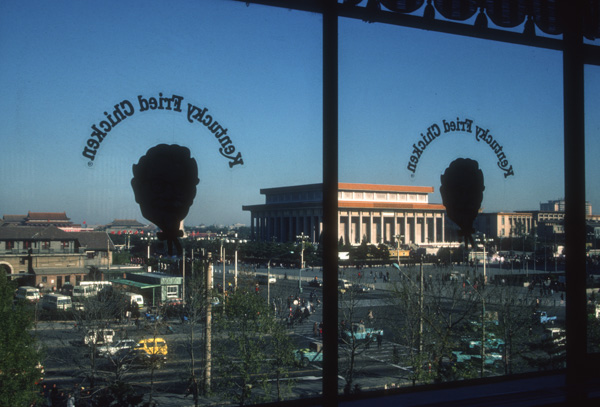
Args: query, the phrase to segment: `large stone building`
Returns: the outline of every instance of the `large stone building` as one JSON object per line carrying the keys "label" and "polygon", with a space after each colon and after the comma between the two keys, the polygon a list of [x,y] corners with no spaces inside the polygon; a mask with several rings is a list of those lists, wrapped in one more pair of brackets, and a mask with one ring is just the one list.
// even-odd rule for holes
{"label": "large stone building", "polygon": [[[429,194],[433,192],[433,187],[342,183],[338,184],[338,239],[356,246],[364,241],[371,244],[386,243],[395,245],[399,240],[401,244],[437,244],[445,242],[445,209],[443,205],[429,203]],[[264,241],[294,241],[298,235],[304,234],[311,242],[318,242],[323,231],[322,184],[303,185],[261,189],[260,193],[265,195],[265,204],[251,205],[244,205],[243,210],[251,211],[251,232],[253,239]]]}
{"label": "large stone building", "polygon": [[91,266],[106,267],[112,262],[113,243],[106,232],[66,232],[53,225],[44,227],[22,226],[12,226],[0,227],[0,265],[12,278],[17,279],[21,285],[31,285],[44,289],[60,289],[65,283],[76,285],[86,278]]}

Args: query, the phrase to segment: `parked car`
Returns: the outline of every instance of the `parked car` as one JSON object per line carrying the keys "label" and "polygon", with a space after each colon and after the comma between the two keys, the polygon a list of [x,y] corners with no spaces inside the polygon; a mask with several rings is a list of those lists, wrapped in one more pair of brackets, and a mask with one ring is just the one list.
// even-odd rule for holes
{"label": "parked car", "polygon": [[136,349],[141,349],[148,355],[154,355],[158,354],[166,356],[168,353],[168,347],[166,341],[162,338],[149,338],[140,340],[136,346]]}
{"label": "parked car", "polygon": [[315,278],[309,281],[308,285],[312,287],[322,287],[323,285],[323,284],[322,280],[318,279],[316,276]]}
{"label": "parked car", "polygon": [[[473,363],[481,363],[481,353],[469,353],[461,351],[452,351],[452,358],[455,362],[460,363],[472,362]],[[493,365],[497,362],[501,362],[503,358],[501,354],[493,352],[485,354],[485,359],[484,364],[489,366]]]}
{"label": "parked car", "polygon": [[143,350],[135,348],[130,349],[121,349],[110,355],[108,357],[112,365],[117,366],[125,367],[133,365],[144,365],[147,361],[147,357]]}
{"label": "parked car", "polygon": [[115,334],[114,330],[110,329],[90,329],[86,334],[84,338],[84,345],[107,345],[113,343],[113,338]]}
{"label": "parked car", "polygon": [[20,299],[25,300],[31,302],[38,302],[40,299],[40,291],[38,288],[27,286],[21,286],[23,287],[19,287],[15,296],[16,299]]}
{"label": "parked car", "polygon": [[549,323],[554,324],[557,318],[556,316],[548,316],[547,312],[545,311],[536,311],[534,314],[534,319],[535,321],[539,321],[539,323],[544,324]]}
{"label": "parked car", "polygon": [[367,292],[372,290],[372,288],[366,285],[362,284],[353,284],[350,289],[355,292],[360,293]]}
{"label": "parked car", "polygon": [[269,276],[265,275],[257,274],[256,276],[256,280],[258,283],[259,284],[272,284],[276,283],[276,278],[274,275],[270,274]]}
{"label": "parked car", "polygon": [[112,355],[116,354],[119,350],[130,350],[136,347],[137,343],[134,339],[124,339],[120,340],[113,344],[100,346],[97,350],[97,353],[102,356]]}
{"label": "parked car", "polygon": [[148,364],[158,363],[157,367],[166,362],[168,351],[168,347],[166,341],[162,338],[141,339],[132,351],[136,353],[136,361],[142,362]]}
{"label": "parked car", "polygon": [[353,338],[358,341],[369,341],[376,340],[378,336],[383,337],[383,329],[366,328],[364,324],[360,323],[353,323],[350,329],[341,330],[340,335],[342,341],[349,342]]}
{"label": "parked car", "polygon": [[323,344],[320,342],[312,342],[309,344],[309,348],[305,348],[299,349],[295,351],[294,356],[296,360],[301,366],[306,367],[309,363],[314,362],[323,362]]}
{"label": "parked car", "polygon": [[[500,353],[504,353],[505,344],[504,340],[497,338],[492,337],[485,340],[485,348],[486,352],[491,351]],[[472,340],[468,342],[469,349],[477,349],[481,347],[481,340]]]}
{"label": "parked car", "polygon": [[177,307],[182,305],[183,304],[182,299],[178,298],[169,298],[171,299],[167,299],[164,304],[165,307]]}
{"label": "parked car", "polygon": [[343,294],[344,293],[345,293],[347,289],[349,289],[352,285],[350,282],[344,279],[338,279],[338,291]]}

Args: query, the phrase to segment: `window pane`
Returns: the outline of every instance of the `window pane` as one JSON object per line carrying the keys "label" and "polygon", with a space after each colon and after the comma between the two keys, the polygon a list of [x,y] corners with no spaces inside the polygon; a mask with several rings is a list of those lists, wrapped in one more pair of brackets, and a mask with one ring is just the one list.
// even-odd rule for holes
{"label": "window pane", "polygon": [[[228,1],[200,1],[129,3],[113,1],[98,3],[32,1],[26,5],[3,4],[0,16],[0,60],[11,62],[0,66],[0,133],[4,136],[0,157],[0,183],[2,212],[21,227],[34,213],[43,237],[19,236],[8,243],[0,234],[0,264],[13,248],[15,261],[24,260],[35,276],[45,271],[43,291],[59,288],[77,271],[87,280],[115,279],[114,287],[77,304],[78,325],[83,330],[93,323],[114,328],[116,337],[139,340],[163,336],[169,350],[165,365],[151,374],[149,367],[119,371],[139,395],[190,403],[191,382],[226,404],[246,404],[310,396],[321,392],[321,360],[312,358],[307,366],[301,366],[296,350],[309,348],[320,339],[313,335],[313,324],[322,321],[322,309],[317,306],[322,287],[310,287],[307,280],[322,276],[318,246],[322,225],[322,18],[316,14]],[[95,394],[117,379],[107,358],[97,358],[98,365],[88,363],[92,348],[71,345],[84,340],[74,335],[56,347],[49,341],[45,380],[52,381],[56,371],[68,390],[83,377],[96,377],[96,382],[81,384]],[[185,146],[197,164],[199,181],[193,201],[185,202],[182,192],[192,189],[183,181],[193,168],[188,158],[165,163],[154,161],[149,170],[157,171],[140,181],[144,193],[158,195],[158,218],[140,206],[146,201],[134,192],[133,168],[150,149],[162,144]],[[301,324],[288,324],[289,298],[300,299],[297,308],[304,310],[309,300],[318,308]],[[158,240],[157,231],[168,227],[176,234],[183,225],[186,237],[179,238],[187,257]],[[311,190],[283,190],[267,202],[261,189],[315,185]],[[142,313],[119,296],[127,291],[143,295]],[[23,239],[33,241],[31,259],[16,249]],[[77,238],[94,230],[104,232],[104,240]],[[116,300],[115,308],[101,306],[99,298]],[[206,295],[207,271],[213,271],[211,291]],[[42,343],[51,336],[50,329],[39,329]],[[57,212],[68,228],[57,225]],[[175,212],[179,217],[172,220],[163,215]],[[206,345],[211,325],[212,347]],[[264,283],[256,278],[271,273]],[[212,321],[206,318],[210,302]],[[12,267],[15,274],[25,267]]]}
{"label": "window pane", "polygon": [[596,66],[585,66],[585,121],[586,143],[585,149],[586,177],[586,221],[587,283],[588,345],[588,352],[595,353],[600,352],[600,306],[600,300],[598,292],[600,285],[600,217],[597,209],[600,204],[600,186],[597,175],[599,171],[597,156],[600,152],[600,145],[598,141],[597,133],[600,123],[594,109],[600,103],[597,90],[600,86],[600,68]]}
{"label": "window pane", "polygon": [[[339,276],[347,281],[347,287],[340,286],[340,319],[342,339],[339,349],[340,392],[397,387],[552,369],[564,366],[563,335],[564,322],[563,263],[563,168],[562,59],[560,53],[358,21],[340,20],[340,180],[348,183],[345,193],[369,190],[372,199],[346,200],[343,190],[340,201],[340,251],[348,254]],[[383,192],[407,193],[407,198],[396,202],[383,199]],[[464,235],[470,236],[473,227],[473,240],[465,250]],[[539,204],[557,202],[550,209]],[[483,177],[483,192],[477,169]]]}

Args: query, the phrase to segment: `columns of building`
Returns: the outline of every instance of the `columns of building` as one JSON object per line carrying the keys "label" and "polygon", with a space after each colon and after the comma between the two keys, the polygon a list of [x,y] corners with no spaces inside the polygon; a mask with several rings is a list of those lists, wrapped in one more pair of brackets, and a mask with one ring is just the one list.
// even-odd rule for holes
{"label": "columns of building", "polygon": [[[362,243],[364,236],[368,244],[377,244],[396,240],[394,236],[401,235],[401,244],[407,244],[438,243],[445,240],[445,225],[443,213],[434,213],[399,211],[393,214],[393,224],[387,230],[383,211],[369,211],[358,210],[357,222],[353,222],[353,218],[350,210],[344,217],[338,212],[338,238],[343,237],[345,243],[356,244]],[[304,214],[290,213],[286,217],[284,211],[262,212],[251,212],[251,234],[258,240],[269,241],[274,238],[278,241],[286,241],[295,240],[295,236],[303,232],[313,242],[318,242],[322,234],[322,214],[308,210]],[[430,231],[428,221],[431,221],[432,230]],[[526,227],[531,228],[530,222]]]}
{"label": "columns of building", "polygon": [[358,228],[359,238],[359,242],[362,243],[363,235],[364,235],[363,230],[363,212],[361,209],[359,212],[359,223]]}

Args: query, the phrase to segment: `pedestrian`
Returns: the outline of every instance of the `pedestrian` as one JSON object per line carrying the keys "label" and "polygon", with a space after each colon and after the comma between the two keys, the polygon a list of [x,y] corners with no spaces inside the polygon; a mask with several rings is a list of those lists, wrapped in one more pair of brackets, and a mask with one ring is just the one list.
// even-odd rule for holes
{"label": "pedestrian", "polygon": [[59,404],[59,396],[58,389],[55,382],[55,385],[54,383],[50,392],[51,405],[56,406],[60,405]]}
{"label": "pedestrian", "polygon": [[377,339],[377,348],[381,348],[382,342],[382,336],[383,335],[379,334],[376,339]]}
{"label": "pedestrian", "polygon": [[68,395],[67,402],[67,407],[75,407],[75,400],[73,394],[69,393]]}
{"label": "pedestrian", "polygon": [[313,326],[313,332],[314,336],[318,337],[319,335],[319,331],[318,324],[316,321]]}

